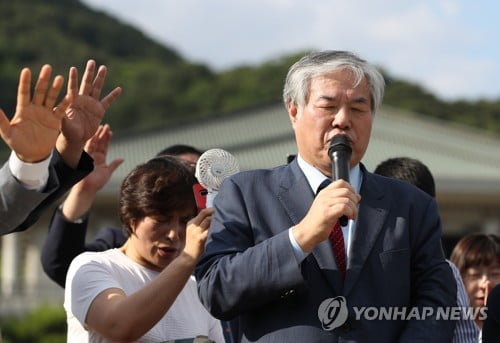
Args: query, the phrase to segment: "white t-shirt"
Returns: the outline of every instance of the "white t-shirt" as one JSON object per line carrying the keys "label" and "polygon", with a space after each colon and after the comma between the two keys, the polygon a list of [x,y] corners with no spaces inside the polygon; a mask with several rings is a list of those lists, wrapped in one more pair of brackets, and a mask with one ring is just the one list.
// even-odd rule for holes
{"label": "white t-shirt", "polygon": [[[159,273],[146,268],[131,260],[118,249],[112,249],[102,252],[86,252],[79,255],[72,261],[67,275],[66,284],[64,306],[67,316],[68,331],[67,342],[110,342],[92,330],[88,331],[84,328],[85,319],[92,301],[103,291],[110,288],[118,288],[123,290],[126,295],[130,295],[142,288],[155,278]],[[221,324],[218,320],[211,316],[198,299],[195,277],[191,277],[171,307],[161,320],[137,342],[161,342],[175,339],[192,338],[202,334],[217,342],[224,342]]]}

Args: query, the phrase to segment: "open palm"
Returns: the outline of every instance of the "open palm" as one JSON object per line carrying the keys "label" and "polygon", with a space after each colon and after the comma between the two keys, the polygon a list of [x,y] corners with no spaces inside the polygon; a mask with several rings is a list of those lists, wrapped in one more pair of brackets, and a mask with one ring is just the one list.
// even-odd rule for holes
{"label": "open palm", "polygon": [[55,102],[64,82],[63,77],[59,75],[55,77],[51,86],[49,88],[51,69],[50,65],[44,65],[41,70],[39,76],[32,99],[30,94],[31,74],[29,69],[25,68],[21,71],[20,76],[18,90],[16,112],[10,123],[5,114],[0,109],[0,134],[2,138],[11,149],[16,152],[19,158],[26,162],[35,162],[47,158],[54,147],[61,128],[61,121],[64,115],[64,112],[69,103],[69,98],[67,97],[61,102],[57,108],[54,108]]}
{"label": "open palm", "polygon": [[106,76],[107,71],[105,66],[100,67],[95,78],[93,80],[96,66],[95,61],[89,59],[80,86],[78,90],[78,80],[77,69],[73,67],[70,69],[68,85],[68,95],[71,97],[72,101],[66,111],[66,116],[63,120],[62,125],[62,133],[66,139],[71,144],[81,144],[82,147],[87,140],[93,136],[99,126],[108,107],[114,102],[121,92],[121,88],[117,87],[101,100],[99,100],[101,92]]}
{"label": "open palm", "polygon": [[116,159],[107,165],[106,161],[108,150],[112,135],[109,125],[100,125],[93,137],[86,143],[85,150],[94,160],[94,170],[81,181],[79,186],[87,191],[92,191],[96,192],[102,188],[109,180],[116,169],[123,161],[123,159]]}

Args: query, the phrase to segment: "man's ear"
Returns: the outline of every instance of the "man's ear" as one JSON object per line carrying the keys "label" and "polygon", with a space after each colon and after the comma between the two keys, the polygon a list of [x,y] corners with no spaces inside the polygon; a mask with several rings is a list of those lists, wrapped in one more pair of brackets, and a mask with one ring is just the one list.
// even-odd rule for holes
{"label": "man's ear", "polygon": [[293,126],[297,119],[298,109],[297,103],[290,101],[287,106],[287,109],[289,117]]}

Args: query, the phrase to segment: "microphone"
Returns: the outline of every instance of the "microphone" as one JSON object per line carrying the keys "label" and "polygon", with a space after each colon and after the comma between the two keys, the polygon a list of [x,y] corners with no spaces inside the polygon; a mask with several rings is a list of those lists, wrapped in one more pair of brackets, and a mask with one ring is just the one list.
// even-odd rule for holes
{"label": "microphone", "polygon": [[200,184],[207,189],[206,207],[213,207],[213,200],[217,193],[224,179],[240,171],[238,163],[232,154],[222,149],[214,148],[206,151],[201,155],[197,162],[195,170],[195,176]]}
{"label": "microphone", "polygon": [[[328,150],[328,154],[332,162],[332,180],[335,181],[341,179],[349,182],[349,163],[352,150],[348,142],[347,138],[343,135],[335,135],[332,139]],[[339,220],[340,226],[346,226],[348,222],[348,218],[346,216],[342,216]]]}

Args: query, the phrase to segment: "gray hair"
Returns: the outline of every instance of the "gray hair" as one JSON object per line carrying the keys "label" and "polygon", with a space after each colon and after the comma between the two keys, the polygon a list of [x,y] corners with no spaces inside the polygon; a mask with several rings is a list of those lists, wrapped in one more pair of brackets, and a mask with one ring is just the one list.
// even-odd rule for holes
{"label": "gray hair", "polygon": [[351,71],[356,79],[353,87],[358,86],[365,78],[369,85],[371,93],[372,112],[374,114],[381,104],[384,93],[385,82],[383,77],[379,71],[372,65],[350,52],[344,51],[323,51],[321,52],[313,52],[303,57],[290,67],[285,82],[283,93],[283,99],[286,107],[292,102],[299,106],[304,106],[309,95],[310,80],[315,77],[324,74],[346,69]]}

